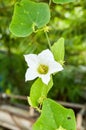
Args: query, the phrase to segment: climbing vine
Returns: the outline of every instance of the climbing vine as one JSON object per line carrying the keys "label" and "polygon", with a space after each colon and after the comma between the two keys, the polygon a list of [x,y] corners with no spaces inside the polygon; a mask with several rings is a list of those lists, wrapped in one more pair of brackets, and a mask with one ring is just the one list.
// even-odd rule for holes
{"label": "climbing vine", "polygon": [[28,97],[28,101],[31,106],[40,112],[40,116],[33,126],[33,130],[76,130],[76,125],[75,116],[73,110],[65,108],[51,99],[47,98],[47,95],[49,91],[53,86],[53,75],[54,75],[60,71],[62,71],[64,68],[64,54],[65,50],[64,45],[64,38],[61,37],[61,38],[51,45],[48,34],[49,30],[49,25],[51,14],[50,10],[52,2],[56,4],[64,4],[69,2],[73,2],[75,0],[50,0],[48,4],[44,2],[35,2],[28,0],[21,0],[20,2],[16,2],[14,7],[14,11],[11,23],[10,24],[10,30],[12,34],[18,37],[25,37],[30,35],[33,33],[38,33],[38,31],[43,31],[47,40],[48,46],[48,48],[47,48],[40,53],[38,54],[25,54],[24,56],[25,60],[27,63],[28,67],[26,71],[25,77],[25,81],[35,80],[32,86],[31,87],[30,94]]}

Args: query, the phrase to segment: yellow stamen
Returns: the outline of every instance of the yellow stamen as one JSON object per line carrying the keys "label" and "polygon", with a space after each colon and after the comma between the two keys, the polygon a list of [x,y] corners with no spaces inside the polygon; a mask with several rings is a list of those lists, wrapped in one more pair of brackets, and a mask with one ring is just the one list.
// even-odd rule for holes
{"label": "yellow stamen", "polygon": [[47,74],[48,72],[48,66],[46,65],[40,64],[38,68],[38,72],[41,74]]}

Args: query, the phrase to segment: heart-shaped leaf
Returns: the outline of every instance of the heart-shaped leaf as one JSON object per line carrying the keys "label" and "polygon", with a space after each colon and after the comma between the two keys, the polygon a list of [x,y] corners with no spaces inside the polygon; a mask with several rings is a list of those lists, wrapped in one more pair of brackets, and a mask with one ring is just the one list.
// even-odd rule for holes
{"label": "heart-shaped leaf", "polygon": [[17,2],[15,5],[14,12],[11,24],[10,25],[10,30],[15,36],[24,37],[29,35],[36,29],[40,28],[44,26],[49,22],[50,18],[50,12],[48,4],[44,3],[36,3],[29,0],[22,0],[21,2]]}
{"label": "heart-shaped leaf", "polygon": [[72,2],[76,1],[74,0],[53,0],[54,3],[61,4]]}
{"label": "heart-shaped leaf", "polygon": [[74,114],[73,110],[65,108],[59,104],[54,101],[50,99],[45,99],[43,103],[43,106],[41,115],[37,121],[34,125],[33,128],[33,130],[76,130],[76,123]]}
{"label": "heart-shaped leaf", "polygon": [[53,85],[53,82],[52,77],[49,83],[47,84],[49,85],[44,84],[40,78],[38,78],[33,84],[31,88],[30,93],[29,102],[32,107],[38,107],[39,104],[42,104],[43,100],[47,97],[47,94]]}

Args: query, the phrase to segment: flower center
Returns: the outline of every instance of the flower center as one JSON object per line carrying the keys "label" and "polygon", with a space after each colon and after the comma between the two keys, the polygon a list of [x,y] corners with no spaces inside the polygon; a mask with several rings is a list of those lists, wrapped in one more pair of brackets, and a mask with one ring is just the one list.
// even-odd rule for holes
{"label": "flower center", "polygon": [[41,64],[40,66],[39,64],[38,71],[40,74],[47,74],[48,70],[48,66],[46,65]]}

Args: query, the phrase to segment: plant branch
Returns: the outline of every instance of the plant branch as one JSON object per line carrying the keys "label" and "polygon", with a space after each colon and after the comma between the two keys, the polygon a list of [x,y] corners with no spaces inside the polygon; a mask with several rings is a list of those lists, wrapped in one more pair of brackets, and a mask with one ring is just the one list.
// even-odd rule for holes
{"label": "plant branch", "polygon": [[45,32],[45,37],[46,35],[47,41],[50,49],[51,51],[51,45],[47,32]]}

